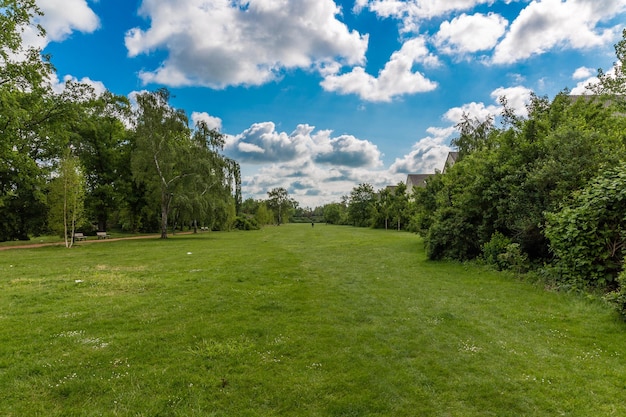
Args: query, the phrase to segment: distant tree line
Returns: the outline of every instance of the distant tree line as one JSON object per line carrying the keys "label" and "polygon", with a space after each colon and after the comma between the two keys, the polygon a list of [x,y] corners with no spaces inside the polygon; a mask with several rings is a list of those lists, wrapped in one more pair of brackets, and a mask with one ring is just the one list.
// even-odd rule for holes
{"label": "distant tree line", "polygon": [[55,92],[50,83],[53,69],[48,57],[42,55],[40,50],[24,47],[21,38],[21,28],[31,23],[34,16],[40,13],[34,0],[7,2],[0,16],[0,61],[0,213],[0,241],[28,239],[32,235],[58,233],[68,238],[77,230],[89,232],[114,228],[135,232],[159,232],[166,238],[168,227],[186,225],[222,229],[233,228],[241,201],[239,164],[221,154],[224,143],[223,135],[201,122],[192,127],[184,111],[169,106],[170,93],[165,89],[137,94],[135,106],[126,98],[109,93],[97,94],[87,85],[69,81],[62,92]]}

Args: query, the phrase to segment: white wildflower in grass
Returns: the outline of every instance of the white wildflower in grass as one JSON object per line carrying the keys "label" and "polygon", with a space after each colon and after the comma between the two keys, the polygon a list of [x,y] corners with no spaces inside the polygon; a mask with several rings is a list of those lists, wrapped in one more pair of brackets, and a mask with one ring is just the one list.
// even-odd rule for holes
{"label": "white wildflower in grass", "polygon": [[476,353],[482,350],[481,349],[481,348],[475,345],[472,341],[468,339],[468,340],[461,342],[459,349],[460,352],[465,352]]}
{"label": "white wildflower in grass", "polygon": [[592,350],[583,352],[581,355],[577,355],[576,358],[577,360],[584,361],[592,360],[600,358],[603,352],[603,350],[594,345],[594,347]]}
{"label": "white wildflower in grass", "polygon": [[264,352],[257,352],[260,356],[263,363],[280,363],[283,357],[282,355],[277,355],[273,352],[271,351],[268,351]]}
{"label": "white wildflower in grass", "polygon": [[67,338],[76,338],[81,336],[85,334],[84,330],[73,330],[71,331],[66,331],[56,335],[56,337]]}
{"label": "white wildflower in grass", "polygon": [[80,279],[76,279],[75,282],[76,283],[80,283],[84,282],[84,281]]}

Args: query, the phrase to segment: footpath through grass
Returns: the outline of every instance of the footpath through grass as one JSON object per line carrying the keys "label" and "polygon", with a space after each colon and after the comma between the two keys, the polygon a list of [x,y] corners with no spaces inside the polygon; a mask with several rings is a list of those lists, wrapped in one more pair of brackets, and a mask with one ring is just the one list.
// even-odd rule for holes
{"label": "footpath through grass", "polygon": [[82,244],[70,250],[60,247],[0,251],[0,416],[529,416],[626,416],[626,326],[603,304],[576,296],[550,293],[481,267],[426,261],[420,239],[408,233],[319,225],[284,225],[255,232],[213,233],[177,236],[164,241],[154,239]]}

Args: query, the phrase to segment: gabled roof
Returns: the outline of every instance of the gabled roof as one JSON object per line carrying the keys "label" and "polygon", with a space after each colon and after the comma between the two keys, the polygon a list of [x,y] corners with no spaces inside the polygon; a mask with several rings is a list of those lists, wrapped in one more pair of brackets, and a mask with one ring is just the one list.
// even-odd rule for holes
{"label": "gabled roof", "polygon": [[406,181],[407,191],[411,191],[413,187],[425,187],[426,183],[426,181],[432,174],[409,174]]}
{"label": "gabled roof", "polygon": [[396,185],[389,185],[387,187],[386,185],[386,189],[391,193],[389,194],[395,194],[395,191],[397,187]]}
{"label": "gabled roof", "polygon": [[449,152],[444,165],[443,172],[445,174],[446,170],[455,164],[458,158],[459,152],[454,151],[456,152]]}

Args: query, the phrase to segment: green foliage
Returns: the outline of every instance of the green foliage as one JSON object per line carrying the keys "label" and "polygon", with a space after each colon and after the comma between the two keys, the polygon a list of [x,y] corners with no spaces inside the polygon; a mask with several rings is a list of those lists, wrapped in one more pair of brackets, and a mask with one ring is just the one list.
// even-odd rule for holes
{"label": "green foliage", "polygon": [[608,293],[603,298],[612,305],[620,315],[624,319],[626,320],[626,269],[623,265],[621,272],[617,275],[616,281],[617,289]]}
{"label": "green foliage", "polygon": [[130,113],[128,99],[106,92],[86,104],[85,115],[77,125],[73,141],[75,148],[85,172],[87,190],[85,198],[85,206],[89,217],[95,220],[98,230],[106,231],[109,224],[122,204],[127,200],[128,195],[123,192],[129,189],[130,175],[130,156],[129,133],[120,119]]}
{"label": "green foliage", "polygon": [[438,207],[437,196],[444,186],[441,173],[437,172],[426,181],[425,187],[414,187],[412,199],[413,201],[412,208],[413,210],[408,228],[409,231],[416,233],[423,237],[427,236],[428,232],[434,221],[433,217]]}
{"label": "green foliage", "polygon": [[347,212],[349,220],[352,225],[360,227],[371,226],[375,217],[373,215],[375,211],[376,193],[375,193],[372,185],[367,183],[363,183],[353,188],[350,195]]}
{"label": "green foliage", "polygon": [[559,211],[546,214],[548,221],[545,232],[550,241],[550,246],[558,261],[558,266],[564,280],[569,283],[577,282],[583,285],[604,289],[616,287],[615,280],[622,267],[626,244],[626,171],[626,162],[606,171],[595,179],[586,187],[574,196],[573,200]]}
{"label": "green foliage", "polygon": [[[557,95],[552,102],[533,95],[527,120],[508,115],[508,125],[500,129],[467,120],[460,127],[464,151],[456,164],[415,194],[415,205],[411,228],[424,236],[433,256],[460,259],[471,259],[481,253],[475,249],[489,242],[494,232],[498,231],[519,245],[521,253],[527,254],[530,262],[539,263],[549,262],[552,256],[544,230],[546,221],[545,213],[554,211],[571,199],[572,193],[585,187],[598,173],[615,166],[626,157],[623,133],[626,129],[626,120],[615,105],[601,98],[573,98],[566,91]],[[455,237],[451,231],[462,226],[471,242],[464,237]]]}
{"label": "green foliage", "polygon": [[285,218],[289,218],[290,214],[294,209],[297,203],[289,197],[288,191],[284,188],[278,187],[268,191],[268,199],[266,203],[267,207],[268,208],[273,211],[278,225],[284,223]]}
{"label": "green foliage", "polygon": [[428,234],[425,240],[428,258],[433,260],[448,259],[465,260],[472,259],[480,254],[480,246],[476,231],[472,226],[463,210],[453,207],[449,207],[437,211],[433,224],[429,229]]}
{"label": "green foliage", "polygon": [[80,165],[80,161],[67,149],[62,160],[60,161],[57,172],[57,176],[51,181],[49,195],[50,213],[49,226],[51,231],[58,233],[64,239],[66,248],[73,245],[73,235],[83,223],[84,219],[84,211],[85,181],[83,169]]}
{"label": "green foliage", "polygon": [[499,232],[495,232],[489,241],[482,245],[482,254],[487,264],[495,266],[500,270],[506,269],[506,265],[501,262],[500,255],[506,253],[508,248],[512,243],[511,239]]}
{"label": "green foliage", "polygon": [[[177,221],[183,223],[189,222],[211,224],[214,229],[227,230],[233,225],[236,214],[237,201],[240,197],[239,182],[239,168],[237,163],[222,156],[219,152],[224,144],[224,137],[219,132],[209,129],[205,122],[199,122],[193,130],[189,129],[187,116],[183,110],[172,108],[169,104],[170,94],[165,88],[152,93],[148,92],[137,95],[138,108],[136,115],[135,139],[131,162],[133,177],[137,183],[145,186],[154,206],[160,208],[161,238],[167,238],[168,218],[171,210]],[[233,184],[235,189],[233,198]]]}
{"label": "green foliage", "polygon": [[255,218],[246,216],[237,216],[234,223],[233,228],[237,230],[258,230],[261,228]]}
{"label": "green foliage", "polygon": [[345,224],[347,214],[345,205],[338,203],[331,203],[323,206],[323,211],[324,221],[329,224],[334,224],[338,225],[341,224]]}

